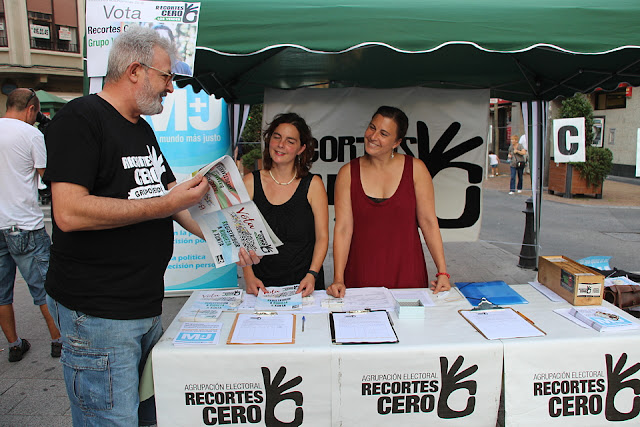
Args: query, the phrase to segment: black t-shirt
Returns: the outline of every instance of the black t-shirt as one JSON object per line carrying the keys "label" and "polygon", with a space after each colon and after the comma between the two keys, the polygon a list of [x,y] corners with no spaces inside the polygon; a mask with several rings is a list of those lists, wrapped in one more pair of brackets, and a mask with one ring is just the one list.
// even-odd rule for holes
{"label": "black t-shirt", "polygon": [[[45,287],[48,294],[64,306],[93,316],[114,319],[135,319],[161,315],[164,289],[164,272],[173,252],[173,226],[171,218],[147,221],[129,226],[97,231],[62,232],[57,226],[53,216],[53,242]],[[123,199],[139,199],[161,196],[169,183],[176,180],[161,152],[152,129],[142,117],[136,124],[127,121],[113,106],[95,94],[70,101],[54,118],[48,128],[46,138],[48,160],[44,179],[48,182],[68,182],[86,187],[91,195]]]}

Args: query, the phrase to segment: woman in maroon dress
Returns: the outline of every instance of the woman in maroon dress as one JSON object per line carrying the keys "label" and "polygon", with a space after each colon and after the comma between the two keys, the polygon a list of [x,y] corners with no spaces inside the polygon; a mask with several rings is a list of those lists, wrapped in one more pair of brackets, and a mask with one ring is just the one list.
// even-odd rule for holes
{"label": "woman in maroon dress", "polygon": [[401,143],[408,127],[408,119],[404,112],[394,107],[382,106],[374,114],[365,133],[365,156],[355,159],[340,169],[336,180],[334,200],[336,221],[334,233],[334,280],[327,293],[335,297],[343,297],[346,287],[358,287],[381,286],[393,288],[428,287],[429,283],[418,228],[422,230],[423,235],[438,272],[435,279],[430,282],[430,287],[435,293],[451,289],[447,271],[441,235],[435,210],[432,179],[424,163],[420,160],[393,152]]}

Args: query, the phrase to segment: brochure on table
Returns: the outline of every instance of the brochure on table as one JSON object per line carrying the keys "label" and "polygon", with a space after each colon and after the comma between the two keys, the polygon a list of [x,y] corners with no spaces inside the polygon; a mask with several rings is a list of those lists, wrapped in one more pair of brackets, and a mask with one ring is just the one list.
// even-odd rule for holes
{"label": "brochure on table", "polygon": [[218,319],[223,311],[236,311],[241,302],[244,291],[239,289],[231,290],[207,290],[195,291],[193,298],[188,301],[178,314],[178,320],[184,322],[212,322]]}
{"label": "brochure on table", "polygon": [[572,307],[569,312],[570,314],[599,332],[620,331],[640,328],[640,324],[636,322],[628,320],[618,314],[614,311],[604,306],[583,306],[579,307]]}
{"label": "brochure on table", "polygon": [[266,292],[259,288],[259,290],[255,305],[255,310],[299,310],[303,307],[302,293],[296,293],[299,285],[291,285],[279,287],[267,287]]}
{"label": "brochure on table", "polygon": [[220,333],[223,325],[222,323],[214,323],[186,322],[181,325],[180,330],[175,338],[172,343],[176,346],[211,345],[218,345]]}
{"label": "brochure on table", "polygon": [[209,191],[197,205],[188,209],[191,215],[201,228],[217,268],[239,261],[238,252],[242,246],[248,251],[253,250],[259,256],[265,256],[279,253],[276,248],[283,244],[269,227],[254,202],[250,199],[234,161],[230,157],[225,155],[196,172],[192,175],[201,174],[206,178],[210,186]]}

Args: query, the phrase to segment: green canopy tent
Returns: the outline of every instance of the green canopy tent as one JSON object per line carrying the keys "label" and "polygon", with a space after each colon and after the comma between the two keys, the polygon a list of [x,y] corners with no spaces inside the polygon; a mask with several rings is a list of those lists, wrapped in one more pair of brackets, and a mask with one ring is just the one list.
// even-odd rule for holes
{"label": "green canopy tent", "polygon": [[49,118],[53,118],[56,112],[60,110],[68,101],[57,96],[47,92],[43,90],[37,90],[36,94],[40,103],[40,108],[43,113],[49,116]]}
{"label": "green canopy tent", "polygon": [[294,2],[279,0],[202,0],[193,85],[234,103],[260,103],[264,88],[292,89],[311,86],[391,88],[413,86],[448,88],[490,88],[492,96],[513,100],[550,100],[562,95],[592,91],[597,88],[612,90],[621,82],[640,85],[640,2],[633,0],[598,1],[594,0],[375,0],[301,0]]}
{"label": "green canopy tent", "polygon": [[[580,92],[616,89],[622,82],[635,86],[640,84],[640,3],[636,0],[438,0],[299,0],[295,2],[280,0],[201,0],[194,77],[180,82],[223,98],[229,103],[246,104],[262,102],[264,88],[293,89],[307,87],[348,87],[391,88],[417,86],[440,88],[489,88],[492,96],[515,101],[546,101]],[[536,217],[535,234],[539,234],[543,147],[542,119],[534,124],[533,158]],[[539,119],[544,118],[543,102],[531,106]]]}

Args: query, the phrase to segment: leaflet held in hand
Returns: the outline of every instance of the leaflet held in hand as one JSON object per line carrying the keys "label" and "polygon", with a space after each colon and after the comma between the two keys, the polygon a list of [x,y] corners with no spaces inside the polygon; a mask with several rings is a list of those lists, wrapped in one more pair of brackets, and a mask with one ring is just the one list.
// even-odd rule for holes
{"label": "leaflet held in hand", "polygon": [[242,179],[233,160],[228,156],[223,156],[191,175],[201,174],[206,178],[210,186],[209,190],[198,204],[190,208],[189,211],[202,230],[216,267],[227,265],[239,261],[239,249],[243,247],[248,251],[253,250],[259,257],[278,253],[276,247],[283,244],[270,228],[262,216],[254,202],[250,200]]}

